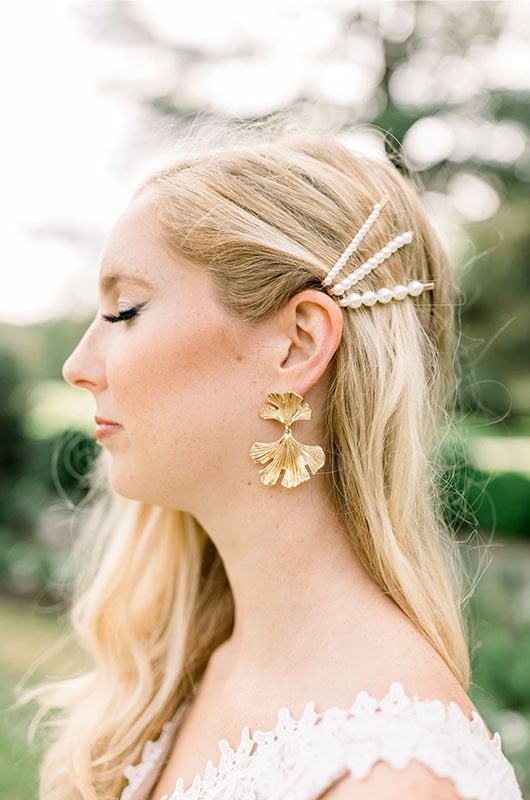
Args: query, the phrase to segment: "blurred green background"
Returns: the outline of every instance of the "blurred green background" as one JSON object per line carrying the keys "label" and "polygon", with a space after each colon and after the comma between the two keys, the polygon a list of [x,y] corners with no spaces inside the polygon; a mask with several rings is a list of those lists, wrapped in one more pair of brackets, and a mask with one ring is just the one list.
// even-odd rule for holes
{"label": "blurred green background", "polygon": [[[217,7],[205,1],[186,11],[165,3],[101,2],[64,5],[91,54],[87,62],[101,91],[136,111],[136,127],[120,145],[119,164],[124,186],[142,158],[146,168],[156,151],[170,145],[175,130],[191,130],[197,120],[262,119],[281,108],[305,115],[309,106],[334,122],[353,146],[385,149],[401,170],[415,174],[427,209],[451,256],[460,293],[457,310],[459,352],[455,369],[459,381],[454,430],[441,442],[444,469],[439,478],[446,497],[446,515],[463,547],[470,573],[481,575],[471,601],[473,680],[470,695],[491,729],[501,732],[503,747],[530,799],[530,271],[529,266],[530,173],[529,120],[530,60],[527,46],[530,18],[527,4],[503,2],[385,2],[257,3],[253,10],[234,2],[223,6],[222,26]],[[0,619],[3,644],[0,655],[0,796],[6,800],[35,799],[40,745],[28,746],[27,731],[31,709],[13,709],[15,684],[60,635],[68,588],[68,552],[73,534],[72,514],[85,494],[80,482],[95,452],[92,397],[63,383],[60,368],[96,312],[96,265],[93,258],[103,230],[77,231],[65,219],[54,235],[76,243],[73,271],[80,277],[73,304],[24,323],[0,322]],[[94,297],[80,314],[74,302],[87,275],[88,260]],[[34,680],[53,674],[64,661],[57,653],[36,667]],[[61,83],[49,89],[65,107],[70,99]],[[24,300],[19,295],[4,306],[12,309]],[[103,47],[107,73],[99,68]],[[94,119],[93,124],[105,128],[106,119]],[[490,543],[486,560],[480,545]],[[28,229],[27,238],[43,236]]]}

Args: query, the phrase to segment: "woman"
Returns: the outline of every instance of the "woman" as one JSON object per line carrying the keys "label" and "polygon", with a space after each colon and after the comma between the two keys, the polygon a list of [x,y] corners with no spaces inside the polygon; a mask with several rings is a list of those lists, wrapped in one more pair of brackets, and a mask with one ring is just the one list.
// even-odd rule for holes
{"label": "woman", "polygon": [[101,456],[93,479],[103,495],[94,510],[100,545],[91,544],[93,563],[85,564],[72,613],[73,625],[93,661],[85,673],[46,688],[40,702],[63,711],[42,771],[42,798],[150,800],[189,798],[416,798],[514,800],[521,797],[512,768],[468,697],[470,666],[463,613],[458,552],[442,521],[433,454],[451,384],[452,318],[450,266],[412,184],[389,163],[352,152],[329,137],[291,133],[213,148],[161,170],[142,185],[106,240],[100,267],[100,310],[62,370],[66,381],[93,394]]}

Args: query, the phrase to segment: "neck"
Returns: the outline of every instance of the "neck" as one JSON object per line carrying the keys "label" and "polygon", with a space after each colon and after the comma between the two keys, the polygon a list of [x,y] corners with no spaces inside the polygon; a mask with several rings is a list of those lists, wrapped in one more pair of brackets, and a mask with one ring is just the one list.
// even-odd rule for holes
{"label": "neck", "polygon": [[230,492],[231,506],[209,496],[208,503],[201,502],[201,512],[195,515],[215,544],[223,561],[234,597],[235,609],[234,629],[228,643],[234,668],[271,669],[271,661],[284,670],[295,658],[297,664],[314,652],[317,640],[322,645],[343,633],[347,636],[366,623],[368,608],[382,593],[356,559],[353,543],[348,539],[324,493],[321,480],[314,479],[291,490],[280,486],[267,487],[255,482],[251,487],[245,482],[239,495]]}

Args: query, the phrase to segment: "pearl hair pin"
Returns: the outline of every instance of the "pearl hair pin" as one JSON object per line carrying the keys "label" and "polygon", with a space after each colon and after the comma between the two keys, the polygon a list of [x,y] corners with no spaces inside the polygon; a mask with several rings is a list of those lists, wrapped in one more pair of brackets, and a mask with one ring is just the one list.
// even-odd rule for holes
{"label": "pearl hair pin", "polygon": [[327,286],[331,285],[333,281],[342,268],[356,250],[364,237],[378,217],[387,200],[385,196],[380,202],[375,204],[371,213],[358,232],[339,258],[324,280],[322,285]]}
{"label": "pearl hair pin", "polygon": [[323,280],[321,285],[326,288],[330,295],[336,298],[341,297],[338,301],[342,307],[357,308],[362,305],[371,306],[377,302],[386,303],[393,299],[402,300],[408,295],[415,296],[421,294],[424,290],[434,288],[434,282],[423,283],[416,280],[410,281],[406,286],[399,284],[390,289],[384,287],[376,291],[367,291],[362,294],[354,292],[342,297],[350,289],[395,252],[399,249],[412,241],[413,235],[411,231],[407,231],[397,236],[348,275],[334,284],[333,282],[357,248],[364,237],[378,217],[388,198],[384,196],[381,201],[375,204],[371,213],[353,239]]}
{"label": "pearl hair pin", "polygon": [[434,287],[434,282],[424,283],[417,281],[410,281],[407,286],[399,284],[394,286],[392,289],[382,288],[376,291],[367,291],[362,294],[353,292],[346,297],[339,300],[339,306],[357,308],[361,305],[372,306],[377,302],[386,303],[393,299],[402,300],[408,295],[417,296],[422,293],[425,289],[430,289]]}

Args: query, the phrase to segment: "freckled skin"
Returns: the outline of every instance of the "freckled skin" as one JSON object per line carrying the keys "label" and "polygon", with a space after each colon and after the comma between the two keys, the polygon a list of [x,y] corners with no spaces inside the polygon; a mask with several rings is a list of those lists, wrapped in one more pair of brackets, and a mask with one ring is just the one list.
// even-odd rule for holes
{"label": "freckled skin", "polygon": [[[101,297],[99,312],[109,314],[147,301],[137,317],[127,322],[109,323],[97,316],[63,367],[65,380],[94,394],[96,415],[121,423],[125,429],[100,441],[110,454],[108,475],[114,489],[122,495],[160,505],[192,510],[202,485],[215,481],[220,470],[236,484],[245,482],[252,467],[244,441],[251,445],[261,427],[257,413],[269,388],[261,366],[263,342],[247,325],[232,318],[214,301],[207,272],[167,252],[158,234],[153,190],[148,190],[130,204],[111,231],[104,245],[99,276],[121,271],[141,275],[155,285],[155,290],[128,284],[116,287],[111,295]],[[241,340],[245,342],[247,358],[240,352]]]}

